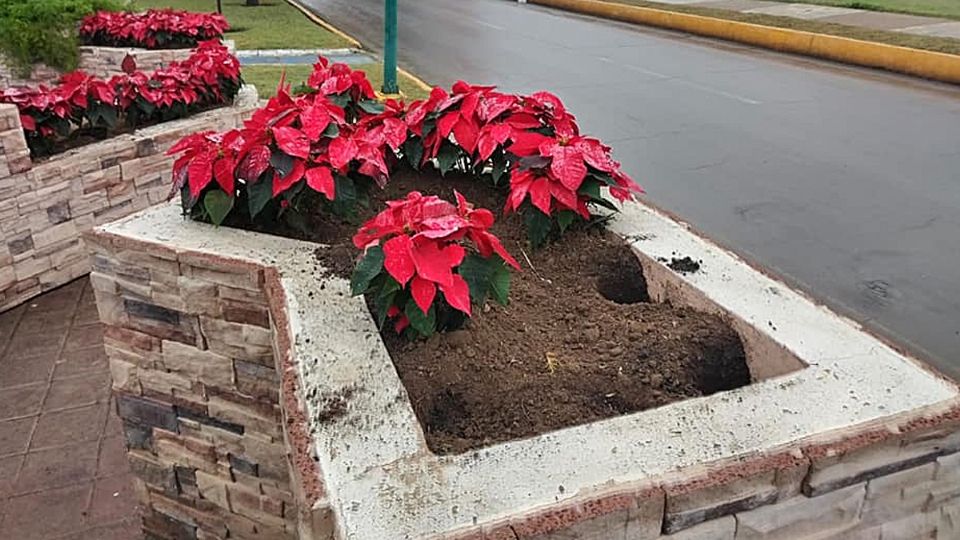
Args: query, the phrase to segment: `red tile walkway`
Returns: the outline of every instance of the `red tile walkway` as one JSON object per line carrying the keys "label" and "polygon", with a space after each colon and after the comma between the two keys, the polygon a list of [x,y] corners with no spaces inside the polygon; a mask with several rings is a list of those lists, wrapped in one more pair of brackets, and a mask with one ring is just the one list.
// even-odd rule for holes
{"label": "red tile walkway", "polygon": [[110,375],[103,349],[101,328],[88,280],[83,278],[0,315],[0,538],[21,540],[62,539],[130,540],[142,538],[121,427],[110,397]]}

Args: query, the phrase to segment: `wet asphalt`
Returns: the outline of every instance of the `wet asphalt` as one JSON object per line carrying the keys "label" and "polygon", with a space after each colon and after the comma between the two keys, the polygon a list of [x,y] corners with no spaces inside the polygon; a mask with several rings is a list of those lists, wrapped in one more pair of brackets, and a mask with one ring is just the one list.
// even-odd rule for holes
{"label": "wet asphalt", "polygon": [[[506,0],[417,0],[400,2],[400,63],[431,83],[449,85],[460,77],[471,82],[496,84],[506,91],[525,92],[547,89],[559,95],[576,114],[584,131],[609,143],[628,171],[647,189],[650,201],[680,216],[708,236],[939,367],[944,372],[960,379],[960,88],[880,72],[790,56],[683,34],[604,21]],[[382,0],[302,0],[305,4],[376,52],[382,48]]]}

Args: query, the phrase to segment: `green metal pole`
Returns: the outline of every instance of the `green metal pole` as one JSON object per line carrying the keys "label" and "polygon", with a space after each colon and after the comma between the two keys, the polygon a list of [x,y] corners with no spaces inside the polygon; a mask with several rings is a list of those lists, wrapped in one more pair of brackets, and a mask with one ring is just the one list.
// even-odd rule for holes
{"label": "green metal pole", "polygon": [[397,0],[385,0],[385,6],[384,27],[385,35],[384,50],[383,83],[382,92],[386,94],[398,94],[397,75],[397,22],[398,18],[397,9]]}

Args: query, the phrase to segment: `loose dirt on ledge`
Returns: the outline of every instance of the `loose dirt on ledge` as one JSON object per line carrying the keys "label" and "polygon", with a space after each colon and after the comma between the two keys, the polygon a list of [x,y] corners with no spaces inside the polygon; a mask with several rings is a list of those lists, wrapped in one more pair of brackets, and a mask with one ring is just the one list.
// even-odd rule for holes
{"label": "loose dirt on ledge", "polygon": [[[369,211],[363,211],[362,220],[384,207],[381,201],[400,198],[414,189],[453,201],[454,188],[477,206],[494,210],[499,218],[493,229],[524,269],[513,274],[509,306],[492,303],[474,307],[474,315],[460,331],[437,335],[425,341],[410,342],[395,334],[389,324],[381,334],[424,430],[429,448],[437,454],[452,454],[650,408],[751,383],[739,336],[718,317],[679,307],[648,303],[645,281],[636,257],[621,239],[599,227],[570,230],[560,241],[535,251],[528,246],[520,216],[499,217],[504,195],[478,180],[398,172],[384,192],[375,194]],[[332,245],[316,250],[319,261],[333,273],[348,279],[359,253],[349,242],[358,225],[339,223],[318,215],[309,219],[312,239]]]}

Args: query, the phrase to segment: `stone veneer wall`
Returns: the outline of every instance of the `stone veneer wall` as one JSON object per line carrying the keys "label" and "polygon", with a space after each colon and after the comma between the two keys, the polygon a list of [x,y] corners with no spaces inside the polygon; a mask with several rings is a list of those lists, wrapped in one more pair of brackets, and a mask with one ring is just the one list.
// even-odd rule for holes
{"label": "stone veneer wall", "polygon": [[[292,358],[290,337],[299,332],[298,343],[310,343],[313,336],[301,316],[285,312],[291,304],[301,311],[332,309],[324,295],[340,294],[304,269],[290,268],[300,282],[317,279],[318,291],[286,302],[274,263],[290,257],[279,253],[263,264],[218,256],[216,249],[193,251],[168,240],[169,228],[153,243],[107,232],[96,232],[95,272],[91,275],[103,321],[120,412],[127,430],[131,461],[140,478],[139,491],[148,509],[144,527],[158,537],[223,538],[224,527],[240,539],[252,523],[284,529],[257,529],[308,540],[347,537],[365,540],[339,528],[339,513],[354,502],[324,492],[325,472],[313,460],[301,403],[324,404],[324,396],[304,395],[297,378],[299,363],[318,360]],[[631,540],[847,539],[862,540],[922,539],[953,540],[960,538],[960,404],[954,403],[847,432],[832,432],[739,459],[709,463],[567,499],[535,509],[517,508],[510,517],[454,531],[439,531],[429,538],[467,540],[604,540],[613,538]],[[440,500],[410,496],[408,512],[417,513],[416,504],[445,504]],[[262,244],[255,234],[228,237],[227,243]],[[278,473],[271,477],[252,477],[250,470]],[[508,487],[480,483],[485,489],[509,491]],[[279,472],[285,465],[291,472],[285,485]],[[252,439],[259,454],[245,447]],[[322,447],[330,441],[313,440]]]}
{"label": "stone veneer wall", "polygon": [[165,155],[166,150],[182,136],[202,130],[220,130],[238,126],[256,105],[256,90],[246,86],[233,105],[209,111],[184,119],[160,124],[72,150],[35,163],[31,160],[16,106],[0,103],[0,312],[89,272],[89,260],[80,234],[95,226],[124,216],[166,199],[170,189],[170,173],[173,159]]}
{"label": "stone veneer wall", "polygon": [[[128,54],[134,57],[138,70],[150,72],[167,65],[171,62],[185,60],[191,53],[192,49],[178,49],[156,50],[91,46],[82,46],[80,50],[80,55],[78,69],[102,78],[108,78],[122,73],[121,63]],[[0,89],[13,86],[36,86],[40,84],[54,85],[62,74],[61,72],[42,64],[35,66],[30,76],[23,78],[16,73],[0,57]],[[227,44],[232,48],[232,42],[228,41]]]}
{"label": "stone veneer wall", "polygon": [[[330,513],[301,487],[305,436],[283,427],[297,424],[284,416],[299,417],[294,387],[283,381],[285,406],[281,409],[281,383],[288,346],[273,339],[276,333],[268,305],[268,289],[282,296],[267,277],[274,274],[252,265],[219,261],[209,257],[154,246],[150,249],[101,236],[88,237],[93,253],[92,279],[104,332],[118,412],[124,426],[130,463],[137,478],[135,489],[144,508],[143,527],[148,539],[252,539],[331,538]],[[291,457],[291,447],[300,447],[301,464]]]}
{"label": "stone veneer wall", "polygon": [[720,467],[705,466],[700,471],[680,471],[659,485],[565,504],[518,516],[504,522],[484,525],[453,535],[441,535],[436,538],[463,540],[599,540],[618,537],[633,540],[953,540],[960,538],[960,410],[952,410],[950,422],[935,429],[896,435],[885,429],[844,444],[813,446]]}

